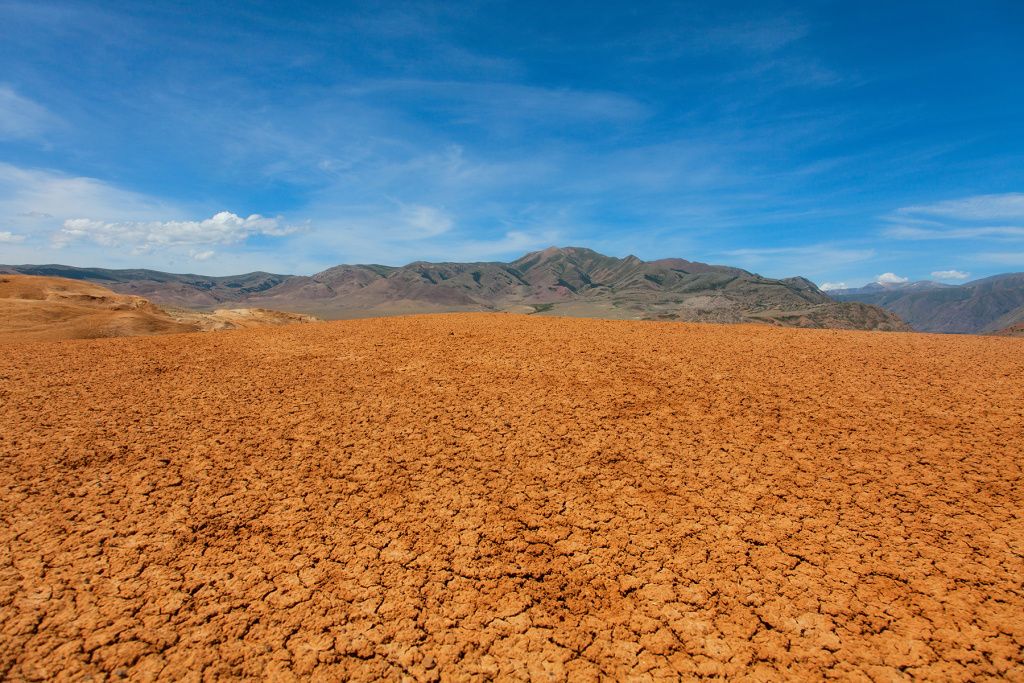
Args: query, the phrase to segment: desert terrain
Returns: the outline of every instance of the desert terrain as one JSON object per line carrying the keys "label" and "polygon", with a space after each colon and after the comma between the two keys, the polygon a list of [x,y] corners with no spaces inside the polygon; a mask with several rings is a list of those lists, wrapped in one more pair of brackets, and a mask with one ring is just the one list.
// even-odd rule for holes
{"label": "desert terrain", "polygon": [[1015,338],[787,329],[769,326],[610,321],[501,314],[456,314],[356,320],[190,334],[7,345],[0,361],[0,679],[205,680],[231,677],[334,680],[663,679],[710,677],[757,680],[1024,680],[1024,345]]}
{"label": "desert terrain", "polygon": [[161,308],[141,296],[119,294],[93,283],[57,277],[0,274],[0,344],[10,343],[183,333],[309,322],[316,320],[314,316],[256,308],[217,309],[212,311],[199,311],[177,308]]}

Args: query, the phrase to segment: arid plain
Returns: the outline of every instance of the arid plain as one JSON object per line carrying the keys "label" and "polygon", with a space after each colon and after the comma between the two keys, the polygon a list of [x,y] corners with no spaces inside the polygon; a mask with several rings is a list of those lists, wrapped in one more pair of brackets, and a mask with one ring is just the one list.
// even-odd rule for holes
{"label": "arid plain", "polygon": [[1005,338],[547,318],[503,314],[458,314],[334,322],[210,333],[10,345],[0,351],[0,678],[211,680],[218,677],[419,680],[675,678],[1024,680],[1024,341]]}

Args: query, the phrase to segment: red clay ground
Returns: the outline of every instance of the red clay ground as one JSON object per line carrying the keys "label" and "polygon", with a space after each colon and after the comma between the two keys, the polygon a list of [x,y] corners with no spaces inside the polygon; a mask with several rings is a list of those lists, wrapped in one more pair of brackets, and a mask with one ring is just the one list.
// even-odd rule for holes
{"label": "red clay ground", "polygon": [[1024,344],[1015,339],[580,320],[470,314],[353,321],[217,333],[9,346],[0,357],[0,679],[113,677],[208,680],[220,677],[413,679],[699,677],[985,680],[1024,680]]}

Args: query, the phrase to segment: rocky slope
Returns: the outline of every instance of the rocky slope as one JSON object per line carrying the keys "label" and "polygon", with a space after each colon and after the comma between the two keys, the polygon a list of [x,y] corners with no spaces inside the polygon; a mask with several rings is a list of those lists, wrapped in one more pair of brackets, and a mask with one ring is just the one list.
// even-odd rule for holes
{"label": "rocky slope", "polygon": [[179,275],[139,270],[74,269],[62,266],[7,266],[8,270],[33,274],[58,274],[103,283],[116,291],[144,296],[162,304],[204,309],[233,304],[306,312],[330,319],[406,313],[461,311],[514,311],[553,315],[639,319],[668,319],[710,322],[756,322],[791,326],[894,330],[907,328],[897,316],[876,308],[837,303],[805,278],[771,279],[741,269],[675,259],[643,261],[633,256],[622,258],[605,256],[587,248],[551,248],[527,254],[513,262],[439,263],[417,262],[401,267],[374,265],[340,265],[309,277],[256,273],[230,277]]}
{"label": "rocky slope", "polygon": [[882,307],[895,313],[915,330],[931,332],[966,333],[985,333],[997,331],[1024,320],[1024,273],[1011,273],[978,280],[957,286],[907,287],[876,289],[842,290],[830,292],[831,297],[841,301],[854,301]]}
{"label": "rocky slope", "polygon": [[1014,337],[1024,337],[1024,323],[1017,323],[992,333],[997,336]]}
{"label": "rocky slope", "polygon": [[63,278],[22,275],[0,275],[0,342],[22,342],[164,334],[285,324],[315,320],[312,316],[259,309],[226,309],[204,312],[181,309],[164,309],[139,296],[119,294],[93,283]]}

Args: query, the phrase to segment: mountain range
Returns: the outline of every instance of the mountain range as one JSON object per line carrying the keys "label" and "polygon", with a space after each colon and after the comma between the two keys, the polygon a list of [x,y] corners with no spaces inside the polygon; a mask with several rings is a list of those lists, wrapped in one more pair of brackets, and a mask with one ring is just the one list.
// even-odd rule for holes
{"label": "mountain range", "polygon": [[675,258],[645,261],[633,256],[617,259],[580,247],[550,248],[507,262],[441,263],[417,262],[401,267],[377,265],[339,265],[311,276],[287,275],[259,272],[223,277],[172,274],[148,270],[116,270],[50,265],[0,266],[0,272],[73,278],[100,284],[119,293],[141,296],[161,305],[205,309],[244,305],[313,314],[327,319],[428,312],[467,311],[508,311],[548,315],[717,322],[757,322],[788,326],[881,330],[908,329],[899,317],[870,303],[835,301],[804,277],[770,279],[738,268],[694,262]]}
{"label": "mountain range", "polygon": [[1009,273],[977,280],[960,285],[949,285],[928,281],[904,283],[873,283],[861,288],[829,291],[829,295],[840,301],[865,303],[882,307],[895,313],[916,331],[952,333],[994,333],[1024,322],[1024,273]]}

